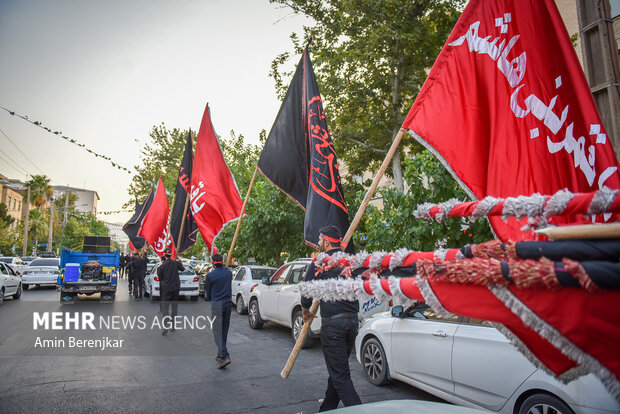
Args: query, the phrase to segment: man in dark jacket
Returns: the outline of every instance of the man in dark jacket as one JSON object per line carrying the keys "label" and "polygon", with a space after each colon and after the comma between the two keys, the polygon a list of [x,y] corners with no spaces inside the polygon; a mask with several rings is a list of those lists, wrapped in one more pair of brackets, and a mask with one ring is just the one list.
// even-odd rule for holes
{"label": "man in dark jacket", "polygon": [[[174,320],[177,315],[179,298],[180,284],[179,271],[186,270],[180,261],[171,260],[171,248],[166,248],[163,256],[165,259],[157,270],[160,286],[163,320],[165,324],[171,326],[170,331],[175,332]],[[169,329],[165,328],[162,331],[162,335],[167,335]],[[169,316],[170,307],[171,311]]]}
{"label": "man in dark jacket", "polygon": [[211,259],[215,269],[205,276],[205,296],[208,301],[211,301],[212,315],[215,319],[213,329],[214,338],[218,351],[216,358],[219,370],[232,363],[226,346],[227,338],[230,322],[232,307],[232,294],[231,290],[232,276],[232,272],[227,268],[223,266],[223,257],[219,254],[214,254]]}
{"label": "man in dark jacket", "polygon": [[142,298],[145,285],[144,279],[146,275],[148,259],[145,251],[142,255],[136,256],[134,257],[128,266],[130,275],[130,287],[131,285],[131,281],[133,281],[133,294],[136,301]]}
{"label": "man in dark jacket", "polygon": [[[359,301],[338,300],[340,301],[320,301],[321,327],[321,340],[324,357],[329,375],[327,388],[323,402],[320,407],[319,411],[326,411],[336,409],[341,400],[346,407],[361,404],[361,400],[354,387],[351,378],[348,360],[354,345],[358,327]],[[341,251],[341,234],[338,228],[334,226],[327,226],[320,229],[320,236],[318,244],[321,251],[331,254]],[[340,269],[336,268],[315,275],[316,269],[314,262],[308,267],[305,281],[311,281],[317,279],[339,278]],[[301,303],[305,322],[310,316],[316,316],[309,311],[313,299],[302,296]]]}
{"label": "man in dark jacket", "polygon": [[139,255],[136,251],[133,255],[128,257],[126,261],[126,270],[128,277],[128,287],[129,295],[131,296],[132,294],[134,282],[134,274],[135,272],[133,266],[133,262]]}

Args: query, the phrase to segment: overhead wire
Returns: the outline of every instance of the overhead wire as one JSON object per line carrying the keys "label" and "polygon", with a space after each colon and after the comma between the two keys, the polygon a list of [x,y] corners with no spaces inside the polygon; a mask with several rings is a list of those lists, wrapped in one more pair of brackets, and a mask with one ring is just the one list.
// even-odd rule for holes
{"label": "overhead wire", "polygon": [[35,168],[36,169],[43,174],[45,173],[38,167],[38,166],[34,164],[26,154],[16,145],[4,131],[0,128],[0,131],[11,144],[19,151],[26,160],[32,164]]}

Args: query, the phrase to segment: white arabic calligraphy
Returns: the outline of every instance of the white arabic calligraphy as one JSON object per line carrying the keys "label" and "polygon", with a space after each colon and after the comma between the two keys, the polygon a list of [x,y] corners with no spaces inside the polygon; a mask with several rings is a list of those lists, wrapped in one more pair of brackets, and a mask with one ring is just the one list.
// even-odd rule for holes
{"label": "white arabic calligraphy", "polygon": [[204,186],[204,182],[200,181],[197,187],[193,185],[191,186],[190,197],[191,204],[190,208],[193,214],[195,215],[204,208],[206,202],[202,202],[202,204],[198,205],[198,202],[206,192],[199,192]]}
{"label": "white arabic calligraphy", "polygon": [[[510,97],[510,107],[514,115],[518,118],[525,118],[529,113],[542,122],[554,135],[558,134],[568,119],[569,105],[564,106],[560,117],[553,111],[559,95],[555,95],[547,105],[533,93],[524,99],[522,107],[518,101],[518,94],[525,84],[521,84],[526,72],[527,62],[525,51],[515,58],[508,62],[507,56],[519,40],[520,35],[513,35],[508,42],[500,36],[490,40],[492,36],[479,37],[480,20],[471,24],[465,34],[448,45],[453,47],[462,46],[466,41],[470,52],[488,55],[492,60],[497,62],[497,67],[506,78],[511,88],[515,88]],[[574,121],[566,128],[563,141],[555,142],[547,135],[547,147],[550,153],[554,154],[563,149],[568,153],[573,155],[574,166],[582,171],[589,185],[593,186],[596,176],[595,166],[596,154],[596,145],[588,145],[586,154],[586,139],[583,135],[576,139],[573,134],[574,128]],[[508,33],[508,25],[512,20],[511,13],[505,13],[502,18],[495,19],[495,26],[501,28],[501,33]],[[603,187],[606,180],[617,172],[617,167],[607,167],[599,177],[598,182],[599,189]],[[600,132],[600,126],[592,123],[590,135],[597,135],[596,144],[605,144],[606,140],[605,134]],[[535,139],[540,135],[538,128],[530,129],[530,138]],[[555,79],[555,88],[558,89],[562,84],[561,75]]]}

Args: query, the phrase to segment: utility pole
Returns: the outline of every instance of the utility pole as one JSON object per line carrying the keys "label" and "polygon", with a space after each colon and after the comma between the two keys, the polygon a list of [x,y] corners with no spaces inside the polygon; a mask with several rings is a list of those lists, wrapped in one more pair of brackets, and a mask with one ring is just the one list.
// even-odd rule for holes
{"label": "utility pole", "polygon": [[26,212],[25,216],[24,233],[24,239],[22,252],[22,256],[27,256],[28,236],[29,219],[30,203],[30,188],[28,185],[27,190],[27,195]]}
{"label": "utility pole", "polygon": [[65,195],[64,217],[63,220],[63,228],[66,224],[67,220],[68,209],[69,197],[68,186],[67,184]]}
{"label": "utility pole", "polygon": [[53,227],[54,205],[54,197],[50,197],[50,219],[48,237],[47,251],[50,252],[52,251],[52,247]]}

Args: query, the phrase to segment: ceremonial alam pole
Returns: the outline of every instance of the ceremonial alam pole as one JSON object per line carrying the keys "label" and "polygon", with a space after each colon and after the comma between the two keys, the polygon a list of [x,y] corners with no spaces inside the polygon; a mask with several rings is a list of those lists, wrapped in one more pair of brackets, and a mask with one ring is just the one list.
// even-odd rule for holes
{"label": "ceremonial alam pole", "polygon": [[[389,150],[383,162],[370,187],[341,243],[341,250],[347,245],[360,221],[362,216],[376,189],[381,179],[393,157],[397,149],[404,134],[405,130],[401,128],[395,137]],[[314,318],[312,315],[304,324],[298,338],[285,366],[280,374],[283,379],[289,378],[288,377],[310,329],[311,324]],[[311,314],[315,314],[318,310],[320,301],[315,299],[310,309]]]}

